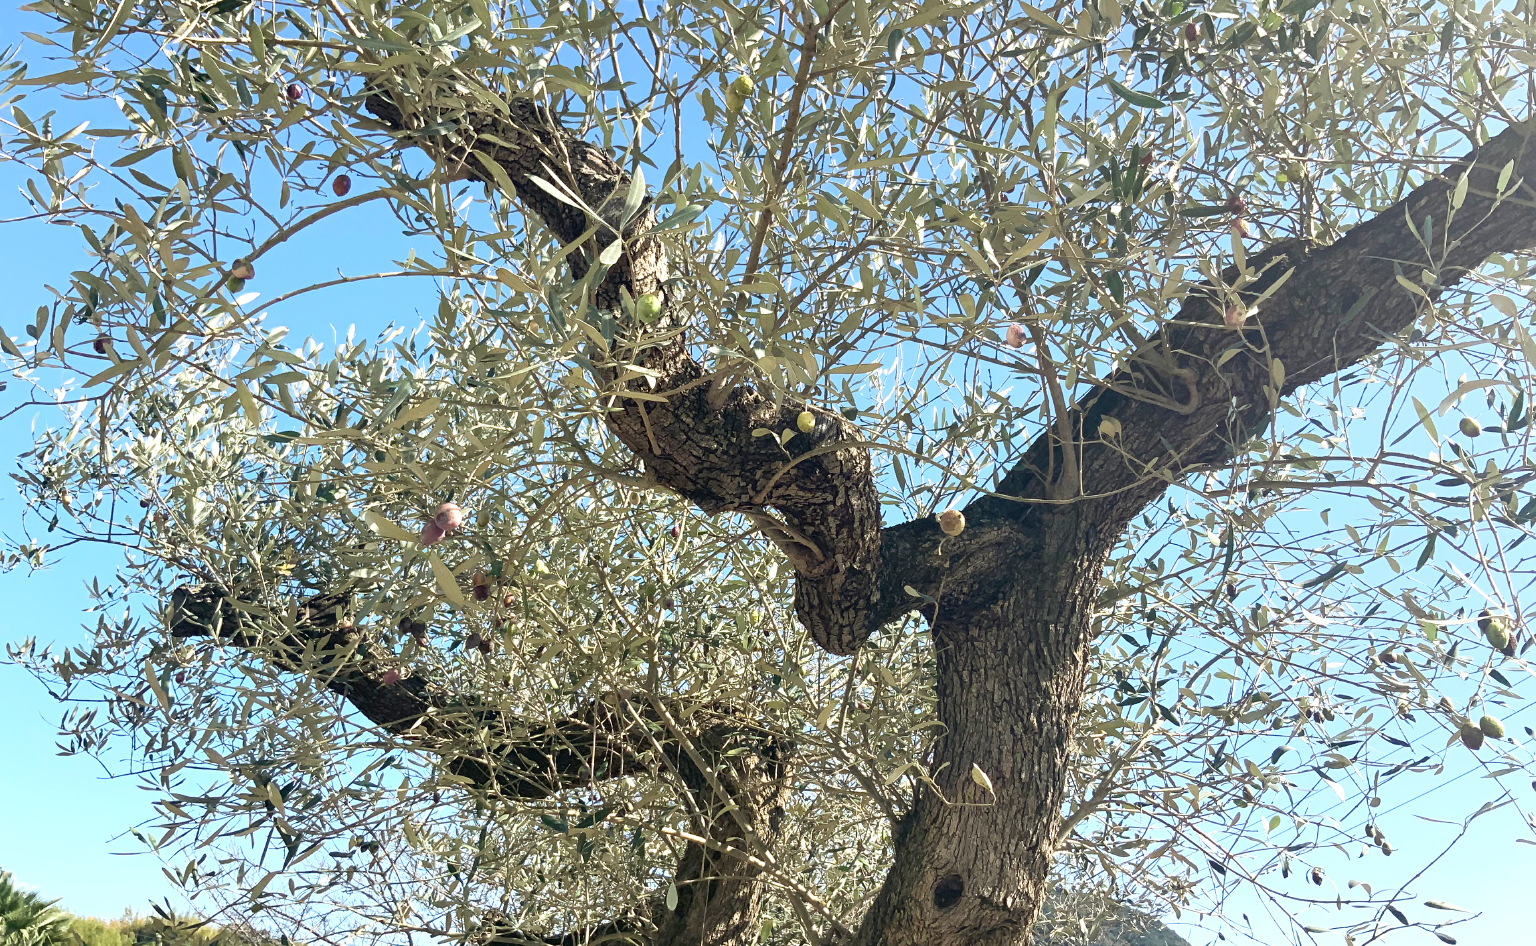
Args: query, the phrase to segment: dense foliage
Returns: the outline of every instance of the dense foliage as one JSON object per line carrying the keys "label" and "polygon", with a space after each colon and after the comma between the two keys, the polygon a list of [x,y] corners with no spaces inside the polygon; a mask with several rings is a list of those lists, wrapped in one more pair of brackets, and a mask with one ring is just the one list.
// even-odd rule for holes
{"label": "dense foliage", "polygon": [[[1384,812],[1471,758],[1509,804],[1525,800],[1531,754],[1505,717],[1521,698],[1535,503],[1529,396],[1536,367],[1529,260],[1518,245],[1468,274],[1449,236],[1531,197],[1520,164],[1458,188],[1393,251],[1401,329],[1372,326],[1371,294],[1338,301],[1332,320],[1376,348],[1338,372],[1277,357],[1265,327],[1296,258],[1257,251],[1284,238],[1330,245],[1516,123],[1530,106],[1533,5],[1334,0],[1026,4],[835,0],[740,8],[714,3],[39,0],[30,37],[6,59],[3,156],[26,171],[27,217],[76,228],[92,262],[45,291],[25,335],[0,337],[30,404],[63,407],[20,462],[29,518],[4,552],[9,566],[52,565],[80,541],[120,546],[123,566],[95,581],[93,642],[57,654],[26,640],[12,652],[75,700],[62,728],[71,751],[131,754],[160,790],[160,821],[143,832],[189,892],[309,938],[550,934],[679,910],[681,862],[737,841],[702,836],[730,759],[795,760],[756,862],[768,892],[754,935],[773,943],[828,942],[855,929],[892,860],[893,825],[939,783],[933,635],[947,586],[897,582],[888,621],[850,658],[807,636],[793,584],[817,547],[770,496],[781,470],[729,501],[678,490],[610,426],[621,411],[645,421],[679,394],[647,358],[684,350],[712,397],[750,384],[777,425],[734,432],[794,467],[830,429],[868,452],[885,522],[919,521],[982,496],[1050,506],[1093,500],[1090,450],[1105,452],[1159,491],[1127,521],[1102,571],[1054,861],[1057,882],[1085,900],[1212,911],[1237,887],[1362,943],[1399,924],[1401,894],[1370,884],[1380,855],[1430,860]],[[1196,375],[1243,364],[1263,373],[1260,423],[1233,408],[1222,462],[1145,461],[1163,429],[1107,417],[1070,430],[1075,401],[1104,389],[1181,418],[1201,407]],[[323,255],[321,228],[370,212],[398,223],[411,252],[370,272],[298,278],[270,263],[289,247]],[[421,285],[437,305],[424,322],[322,345],[320,326],[352,320],[347,293],[372,280]],[[628,174],[595,199],[567,140],[551,135],[530,171],[495,130],[529,100]],[[1231,340],[1193,369],[1147,355],[1173,331]],[[1055,436],[1045,494],[1004,489],[1035,440]],[[1098,910],[1046,911],[1058,937],[1092,935]],[[547,777],[559,754],[546,739],[591,762],[586,778]],[[963,771],[978,804],[1009,774]],[[1410,925],[1439,928],[1458,914],[1415,909]],[[641,249],[667,262],[640,293]],[[969,553],[1007,575],[1005,545]],[[1365,852],[1358,887],[1334,865]]]}
{"label": "dense foliage", "polygon": [[56,942],[69,925],[69,917],[56,907],[56,901],[46,901],[36,893],[18,888],[9,872],[0,871],[0,943],[4,946],[45,946]]}

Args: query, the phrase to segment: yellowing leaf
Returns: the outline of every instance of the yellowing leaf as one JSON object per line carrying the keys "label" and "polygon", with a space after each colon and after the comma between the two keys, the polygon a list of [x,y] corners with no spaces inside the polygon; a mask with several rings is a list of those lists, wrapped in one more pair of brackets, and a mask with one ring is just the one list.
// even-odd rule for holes
{"label": "yellowing leaf", "polygon": [[467,604],[454,573],[441,559],[435,551],[428,550],[427,554],[429,562],[440,589],[448,600],[455,605],[462,607]]}
{"label": "yellowing leaf", "polygon": [[1444,416],[1455,404],[1472,391],[1483,388],[1502,385],[1503,381],[1495,379],[1473,379],[1462,383],[1441,402],[1436,412],[1438,416]]}
{"label": "yellowing leaf", "polygon": [[1028,17],[1050,30],[1061,32],[1067,32],[1064,26],[1046,13],[1026,3],[1021,3],[1020,5]]}
{"label": "yellowing leaf", "polygon": [[1490,303],[1502,314],[1511,319],[1517,318],[1518,314],[1518,310],[1515,303],[1507,296],[1498,293],[1494,293],[1489,296]]}
{"label": "yellowing leaf", "polygon": [[362,516],[366,524],[377,534],[383,537],[405,542],[418,542],[421,537],[404,529],[390,520],[373,510],[366,510]]}
{"label": "yellowing leaf", "polygon": [[168,695],[155,675],[152,663],[146,659],[144,670],[146,681],[164,710],[168,715],[171,711],[171,705]]}
{"label": "yellowing leaf", "polygon": [[126,360],[114,365],[93,376],[84,383],[83,387],[91,387],[116,377],[127,373],[141,364],[136,360]]}
{"label": "yellowing leaf", "polygon": [[120,0],[120,1],[106,27],[103,31],[92,54],[100,53],[121,28],[135,7],[133,0]]}
{"label": "yellowing leaf", "polygon": [[437,397],[431,397],[401,412],[391,423],[391,427],[396,427],[417,419],[431,415],[440,406],[441,402]]}
{"label": "yellowing leaf", "polygon": [[278,876],[279,871],[272,871],[265,876],[255,886],[251,888],[248,895],[253,900],[259,898],[272,880]]}
{"label": "yellowing leaf", "polygon": [[995,795],[992,783],[989,777],[977,764],[973,763],[970,775],[973,781],[988,792]]}

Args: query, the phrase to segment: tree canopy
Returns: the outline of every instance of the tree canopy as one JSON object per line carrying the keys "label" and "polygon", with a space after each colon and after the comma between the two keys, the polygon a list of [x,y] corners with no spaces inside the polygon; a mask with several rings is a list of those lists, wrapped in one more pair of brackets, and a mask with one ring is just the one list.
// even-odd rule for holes
{"label": "tree canopy", "polygon": [[[93,641],[58,653],[27,639],[11,649],[68,700],[66,749],[131,758],[157,789],[159,820],[140,829],[188,892],[303,940],[910,946],[1086,941],[1122,907],[1214,913],[1239,889],[1293,918],[1295,936],[1336,931],[1358,945],[1416,927],[1454,943],[1455,910],[1431,903],[1380,856],[1432,860],[1390,813],[1448,768],[1476,767],[1520,806],[1531,757],[1513,722],[1531,640],[1522,617],[1536,504],[1530,430],[1536,5],[1373,0],[1058,3],[828,0],[738,6],[719,1],[37,0],[31,33],[3,58],[1,155],[26,177],[17,223],[74,227],[89,261],[60,285],[11,287],[37,315],[0,343],[14,373],[8,410],[64,409],[22,456],[16,479],[29,505],[3,550],[8,567],[46,567],[86,542],[120,547],[123,565],[92,580]],[[352,323],[357,290],[380,280],[434,297],[428,317],[326,343],[319,326]],[[323,257],[336,232],[380,255],[373,270],[299,279],[272,263],[290,246]],[[385,223],[410,249],[390,260]]]}

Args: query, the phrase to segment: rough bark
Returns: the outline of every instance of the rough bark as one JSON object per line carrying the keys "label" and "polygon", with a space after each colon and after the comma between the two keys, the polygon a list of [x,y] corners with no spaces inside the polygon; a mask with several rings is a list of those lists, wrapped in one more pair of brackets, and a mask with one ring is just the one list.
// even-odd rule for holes
{"label": "rough bark", "polygon": [[[769,857],[782,832],[783,806],[788,799],[787,746],[775,740],[744,739],[740,727],[717,725],[709,727],[695,743],[694,751],[684,755],[678,770],[689,790],[695,830],[710,843],[690,845],[678,873],[678,905],[674,911],[653,911],[658,917],[654,946],[693,946],[697,944],[745,946],[759,942],[759,923],[765,886],[762,882],[762,858]],[[708,760],[731,760],[728,764]]]}
{"label": "rough bark", "polygon": [[1014,579],[1002,588],[984,585],[943,592],[932,625],[937,664],[937,713],[945,724],[930,773],[939,792],[923,791],[897,834],[894,866],[853,941],[860,946],[928,946],[960,943],[997,946],[1024,942],[1045,895],[1072,734],[1084,686],[1094,593],[1112,539],[1106,534],[1095,536],[1078,505],[1055,506],[1040,522],[1030,554],[1000,564]]}
{"label": "rough bark", "polygon": [[179,587],[173,594],[169,631],[176,638],[214,636],[242,648],[258,648],[276,669],[313,674],[381,729],[419,747],[442,755],[450,772],[470,778],[476,786],[498,796],[523,799],[545,798],[564,789],[591,784],[598,779],[646,771],[648,746],[632,721],[619,713],[616,704],[594,702],[576,714],[547,723],[514,719],[499,711],[478,706],[431,687],[426,679],[416,674],[395,679],[380,661],[367,655],[366,636],[351,625],[346,613],[350,598],[340,594],[318,596],[302,603],[280,633],[262,637],[250,603],[208,585]]}
{"label": "rough bark", "polygon": [[[870,613],[877,593],[880,517],[870,458],[854,425],[835,412],[786,399],[778,402],[752,385],[718,383],[689,352],[677,311],[665,304],[660,320],[648,330],[637,326],[630,357],[655,379],[619,382],[612,371],[603,379],[615,394],[607,424],[657,481],[709,513],[739,512],[751,516],[796,566],[796,612],[819,644],[833,653],[852,654],[871,633]],[[665,299],[667,261],[661,239],[646,235],[657,221],[648,195],[630,220],[621,217],[632,178],[611,157],[561,126],[553,115],[526,99],[513,100],[506,114],[462,116],[465,143],[438,147],[436,157],[452,177],[497,183],[496,167],[530,213],[544,223],[563,246],[585,238],[588,248],[568,256],[575,279],[591,277],[597,285],[591,300],[600,307],[618,311],[625,291],[634,299],[651,292]],[[391,128],[407,130],[424,121],[380,91],[368,99],[369,109]],[[753,436],[754,429],[793,430],[803,409],[815,414],[815,428],[780,445],[776,437]],[[578,196],[600,219],[549,194],[534,178],[550,181]],[[605,246],[623,238],[625,250],[600,278],[592,270]]]}
{"label": "rough bark", "polygon": [[[933,777],[946,797],[922,795],[898,837],[894,867],[858,932],[857,946],[944,946],[1024,944],[1045,892],[1064,791],[1068,739],[1079,709],[1090,642],[1092,601],[1102,565],[1128,521],[1189,471],[1227,462],[1235,447],[1264,426],[1280,397],[1358,362],[1413,324],[1425,305],[1493,254],[1536,246],[1536,177],[1535,122],[1513,126],[1402,201],[1324,249],[1293,242],[1277,245],[1249,260],[1259,279],[1248,287],[1247,301],[1286,278],[1240,329],[1227,328],[1218,291],[1192,292],[1173,321],[1108,382],[1079,400],[1068,417],[1082,482],[1048,481],[1046,472],[1064,469],[1054,429],[1042,435],[993,492],[965,508],[973,529],[941,544],[936,526],[908,524],[885,530],[884,561],[918,566],[903,578],[940,599],[933,623],[938,660],[938,713],[946,727],[937,747]],[[1415,281],[1427,265],[1440,273],[1423,297],[1400,286],[1398,271]],[[996,793],[991,805],[977,786],[966,784],[972,763],[986,772]],[[1437,259],[1430,259],[1412,231],[1430,232],[1425,217],[1433,217]],[[1511,161],[1515,189],[1496,202],[1497,178]],[[1464,204],[1451,215],[1451,196],[1461,175],[1470,175]],[[1116,418],[1124,433],[1100,437],[1100,420]],[[1020,554],[1006,559],[984,551],[1010,545]],[[922,554],[955,543],[948,555]]]}
{"label": "rough bark", "polygon": [[[1536,245],[1536,214],[1526,180],[1536,180],[1530,123],[1515,126],[1331,247],[1281,244],[1249,261],[1259,276],[1245,298],[1287,279],[1240,329],[1226,327],[1218,291],[1191,293],[1174,320],[1103,386],[1086,394],[1062,420],[1072,436],[1060,441],[1054,424],[995,489],[966,508],[967,531],[947,540],[931,520],[880,528],[869,458],[851,424],[819,412],[816,432],[783,448],[750,431],[790,427],[799,405],[775,403],[748,384],[716,390],[677,333],[637,356],[657,376],[665,404],[624,398],[621,384],[610,426],[656,478],[709,513],[735,511],[754,516],[797,567],[796,610],[817,642],[834,653],[851,653],[877,628],[920,606],[900,588],[909,584],[938,601],[926,607],[937,655],[938,714],[944,725],[931,772],[937,792],[923,791],[897,833],[893,867],[853,939],[857,946],[1012,946],[1026,942],[1046,891],[1072,733],[1083,691],[1095,590],[1106,557],[1127,522],[1188,471],[1221,463],[1270,416],[1279,397],[1359,361],[1413,322],[1424,299],[1399,285],[1398,269],[1412,282],[1428,264],[1439,270],[1424,296],[1431,299],[1493,254]],[[498,166],[524,202],[564,243],[584,237],[593,222],[541,192],[530,178],[541,169],[606,216],[629,179],[612,160],[561,127],[549,114],[520,101],[505,115],[471,117],[471,140],[437,154],[453,174],[476,180]],[[626,227],[626,255],[596,283],[595,304],[613,307],[623,295],[661,290],[666,262],[647,206]],[[370,106],[390,127],[409,130],[415,120],[380,93]],[[572,266],[580,279],[624,222],[615,221]],[[681,920],[661,925],[676,944],[713,942]],[[1514,161],[1515,199],[1495,202],[1496,179]],[[1427,216],[1434,218],[1434,260],[1413,236]],[[1451,220],[1451,193],[1460,175],[1470,174],[1465,202]],[[1064,451],[1073,451],[1080,480],[1062,481]],[[1120,421],[1119,436],[1099,435],[1105,417]]]}

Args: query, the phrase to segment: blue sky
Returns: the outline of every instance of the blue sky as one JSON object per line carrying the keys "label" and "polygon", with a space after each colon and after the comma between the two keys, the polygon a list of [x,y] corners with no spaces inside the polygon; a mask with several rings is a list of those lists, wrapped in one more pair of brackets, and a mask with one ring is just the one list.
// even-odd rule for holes
{"label": "blue sky", "polygon": [[[10,722],[0,733],[0,851],[0,868],[79,913],[108,917],[129,909],[145,914],[151,899],[175,898],[175,888],[128,830],[153,816],[151,797],[132,776],[112,778],[95,759],[58,756],[54,730],[64,710],[39,683],[14,666],[0,665],[0,718]],[[352,274],[391,268],[388,260],[403,258],[410,246],[397,221],[375,202],[320,223],[301,240],[277,248],[263,258],[260,278],[250,286],[268,296],[342,272]],[[84,581],[115,568],[119,556],[104,549],[70,548],[61,567],[0,574],[0,642],[11,643],[29,635],[58,649],[87,641]],[[280,322],[328,343],[355,324],[363,337],[377,332],[393,321],[413,327],[436,305],[436,293],[429,281],[371,280],[341,290],[311,294],[283,308]],[[69,271],[86,263],[77,229],[34,222],[0,224],[0,284],[12,288],[0,308],[0,325],[16,337],[48,297],[44,284],[67,285]],[[0,422],[0,455],[9,474],[14,455],[30,445],[33,429],[58,421],[56,410],[28,410]],[[0,220],[28,212],[17,190],[23,178],[10,164],[0,164]],[[0,532],[15,538],[24,508],[8,477],[0,488]],[[39,28],[11,6],[0,7],[0,38]],[[24,385],[13,381],[0,396],[0,414],[22,400]],[[115,774],[129,771],[125,752],[112,767]]]}
{"label": "blue sky", "polygon": [[[12,666],[0,666],[0,717],[11,722],[0,737],[0,812],[0,867],[80,913],[112,917],[127,909],[145,913],[150,900],[174,895],[172,885],[127,830],[152,816],[151,797],[132,776],[111,778],[95,759],[58,757],[53,731],[62,710],[35,681]],[[1412,886],[1419,899],[1440,899],[1482,911],[1484,916],[1454,932],[1462,944],[1528,942],[1525,900],[1526,878],[1536,874],[1536,849],[1515,839],[1528,834],[1512,810],[1504,808],[1477,821],[1463,843]],[[98,550],[75,549],[62,566],[31,574],[20,570],[0,575],[0,640],[10,642],[28,634],[61,647],[83,641],[84,580],[115,565],[115,556]],[[264,258],[259,288],[269,294],[337,271],[357,273],[402,256],[408,245],[392,218],[371,208],[342,215]],[[0,227],[0,279],[9,290],[0,311],[0,326],[17,333],[45,297],[42,283],[62,280],[79,255],[77,233],[71,229],[32,223]],[[377,282],[350,288],[342,294],[312,296],[284,309],[278,320],[324,340],[354,323],[367,335],[393,321],[416,325],[415,309],[433,305],[434,295],[429,283]],[[1459,819],[1499,793],[1476,775],[1447,772],[1440,784],[1418,781],[1419,791],[1431,790],[1394,816],[1403,869],[1421,863],[1455,832],[1415,816]],[[33,424],[51,422],[51,412],[37,410],[0,422],[0,443],[14,451],[26,448]],[[1264,943],[1281,943],[1256,902],[1243,897],[1228,908],[1234,920],[1247,912]],[[22,212],[14,170],[0,164],[0,218]],[[0,489],[0,530],[12,534],[22,508],[13,491]],[[17,35],[26,17],[9,7],[0,10],[0,36]],[[1181,924],[1179,929],[1200,945],[1216,939]],[[1329,875],[1343,884],[1349,872],[1342,856]],[[19,384],[0,395],[0,410],[16,402]],[[1404,935],[1403,943],[1437,942],[1426,932]],[[125,755],[116,770],[127,770]]]}

